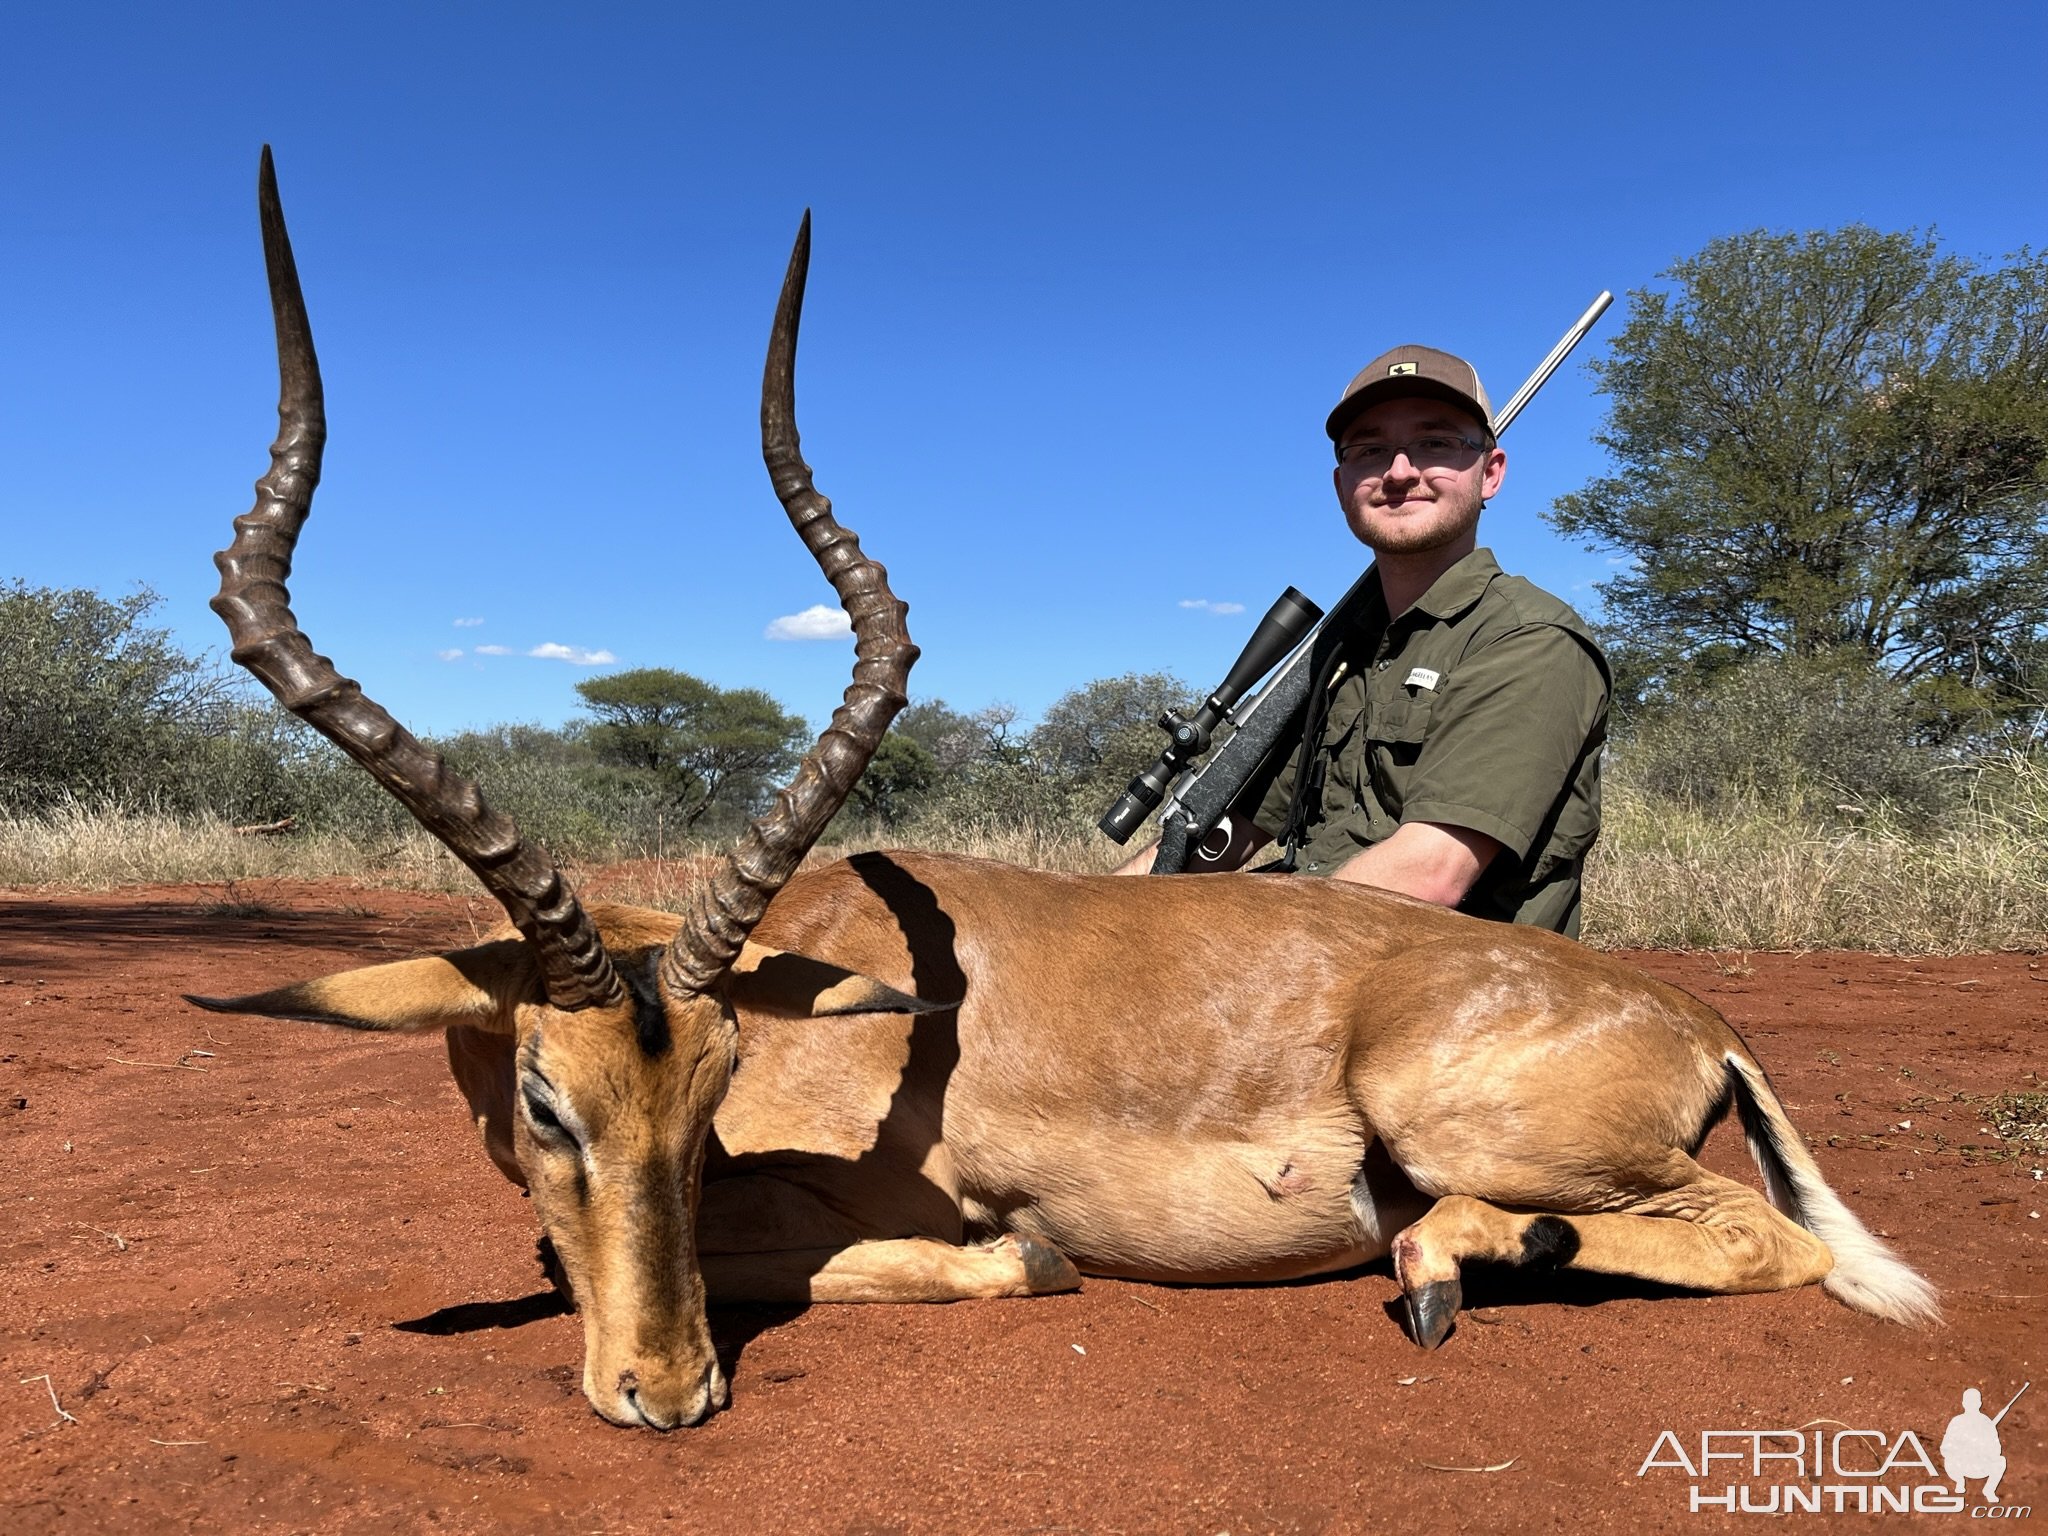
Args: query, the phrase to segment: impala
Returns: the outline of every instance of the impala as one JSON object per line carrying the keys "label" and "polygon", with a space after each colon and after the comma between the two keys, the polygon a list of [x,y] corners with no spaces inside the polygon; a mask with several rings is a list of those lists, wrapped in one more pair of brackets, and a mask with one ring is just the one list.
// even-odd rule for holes
{"label": "impala", "polygon": [[[812,484],[794,425],[794,357],[809,238],[800,231],[774,323],[763,387],[763,450],[778,497],[854,620],[857,661],[845,701],[788,786],[676,914],[579,903],[545,855],[311,648],[288,609],[290,558],[317,480],[324,427],[317,365],[266,149],[260,199],[281,367],[280,434],[252,509],[217,562],[234,658],[365,767],[468,866],[508,911],[509,927],[475,947],[321,978],[203,1006],[371,1030],[440,1032],[491,1159],[527,1190],[585,1326],[585,1395],[608,1420],[663,1429],[701,1422],[729,1395],[705,1322],[705,1301],[927,1301],[1072,1289],[1082,1273],[1189,1282],[1253,1282],[1331,1272],[1391,1254],[1413,1337],[1434,1348],[1453,1326],[1466,1260],[1600,1271],[1711,1291],[1758,1291],[1819,1282],[1848,1305],[1904,1323],[1933,1318],[1934,1294],[1833,1195],[1754,1057],[1720,1016],[1687,994],[1548,932],[1500,926],[1357,885],[1243,875],[1135,880],[1050,874],[936,854],[868,854],[794,875],[904,701],[911,646],[902,605]],[[1695,1162],[1701,1140],[1733,1105],[1771,1198]]]}

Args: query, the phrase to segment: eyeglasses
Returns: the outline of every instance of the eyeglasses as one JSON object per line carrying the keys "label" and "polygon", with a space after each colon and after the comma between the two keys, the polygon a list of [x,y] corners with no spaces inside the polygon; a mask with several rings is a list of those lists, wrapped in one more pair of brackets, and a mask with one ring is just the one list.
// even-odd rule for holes
{"label": "eyeglasses", "polygon": [[1427,434],[1406,443],[1347,442],[1337,447],[1338,462],[1367,475],[1382,475],[1389,469],[1397,455],[1405,455],[1413,466],[1420,470],[1460,467],[1468,462],[1472,454],[1484,452],[1490,446],[1485,442],[1451,434]]}

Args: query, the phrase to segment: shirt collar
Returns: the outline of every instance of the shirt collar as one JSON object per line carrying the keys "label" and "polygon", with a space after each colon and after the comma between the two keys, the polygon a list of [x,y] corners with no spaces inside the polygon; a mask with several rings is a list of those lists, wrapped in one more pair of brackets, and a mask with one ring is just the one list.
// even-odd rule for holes
{"label": "shirt collar", "polygon": [[1413,610],[1438,620],[1454,618],[1476,603],[1501,570],[1490,549],[1482,546],[1476,548],[1443,573],[1413,605]]}

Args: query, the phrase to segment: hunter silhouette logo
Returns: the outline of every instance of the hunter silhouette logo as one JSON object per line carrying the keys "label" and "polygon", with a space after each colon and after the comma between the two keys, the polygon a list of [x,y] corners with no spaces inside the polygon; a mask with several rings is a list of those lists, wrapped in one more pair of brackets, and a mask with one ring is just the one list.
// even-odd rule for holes
{"label": "hunter silhouette logo", "polygon": [[1390,366],[1388,370],[1388,377],[1412,375],[1417,372],[1418,366],[1415,362],[1398,362]]}
{"label": "hunter silhouette logo", "polygon": [[1944,1473],[1953,1481],[1956,1491],[1962,1494],[1967,1480],[1985,1479],[1982,1495],[1987,1503],[1999,1503],[1998,1487],[2006,1468],[1997,1426],[2032,1383],[2027,1382],[1994,1418],[1981,1413],[1981,1393],[1974,1387],[1965,1390],[1961,1397],[1963,1411],[1951,1419],[1940,1445]]}
{"label": "hunter silhouette logo", "polygon": [[[2029,1381],[1993,1416],[1981,1411],[1982,1395],[1974,1386],[1961,1392],[1962,1411],[1950,1418],[1938,1446],[1939,1464],[1914,1429],[1896,1431],[1842,1425],[1839,1420],[1815,1420],[1797,1429],[1704,1430],[1691,1441],[1668,1429],[1661,1432],[1637,1471],[1639,1480],[1656,1471],[1676,1471],[1687,1479],[1688,1512],[1788,1514],[1793,1512],[1963,1514],[1973,1519],[2026,1519],[2033,1513],[2028,1505],[2002,1502],[1999,1491],[2007,1466],[1997,1428],[2029,1388]],[[1981,1502],[1971,1501],[1965,1485],[1982,1481]]]}

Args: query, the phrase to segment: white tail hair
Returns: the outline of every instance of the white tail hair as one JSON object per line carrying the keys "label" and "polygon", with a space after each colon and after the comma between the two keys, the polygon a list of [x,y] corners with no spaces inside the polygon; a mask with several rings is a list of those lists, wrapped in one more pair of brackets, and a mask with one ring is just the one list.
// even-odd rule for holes
{"label": "white tail hair", "polygon": [[1834,1257],[1834,1268],[1822,1282],[1823,1288],[1849,1307],[1903,1324],[1921,1326],[1941,1320],[1935,1289],[1867,1228],[1830,1188],[1797,1129],[1793,1126],[1758,1062],[1731,1051],[1724,1057],[1749,1150],[1761,1173],[1770,1203],[1824,1242]]}

